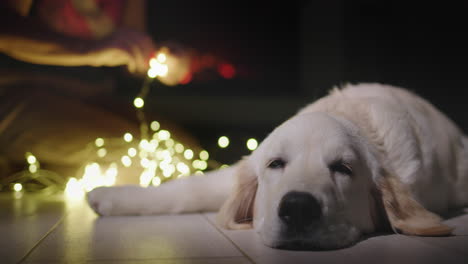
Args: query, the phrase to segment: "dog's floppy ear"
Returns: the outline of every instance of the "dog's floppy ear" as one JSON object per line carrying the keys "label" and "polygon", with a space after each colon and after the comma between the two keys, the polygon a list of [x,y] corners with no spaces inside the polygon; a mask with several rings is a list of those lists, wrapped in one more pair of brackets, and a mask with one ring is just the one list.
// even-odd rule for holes
{"label": "dog's floppy ear", "polygon": [[236,173],[236,184],[229,197],[223,205],[218,214],[217,219],[218,223],[223,227],[229,229],[247,229],[252,228],[253,210],[258,183],[256,175],[250,167],[246,158],[245,158],[237,164]]}
{"label": "dog's floppy ear", "polygon": [[430,236],[441,236],[450,235],[453,229],[452,228],[441,223],[442,219],[437,215],[428,211],[422,205],[412,198],[409,188],[405,185],[394,175],[383,169],[381,174],[377,182],[377,187],[381,194],[381,200],[389,221],[393,229],[407,235]]}

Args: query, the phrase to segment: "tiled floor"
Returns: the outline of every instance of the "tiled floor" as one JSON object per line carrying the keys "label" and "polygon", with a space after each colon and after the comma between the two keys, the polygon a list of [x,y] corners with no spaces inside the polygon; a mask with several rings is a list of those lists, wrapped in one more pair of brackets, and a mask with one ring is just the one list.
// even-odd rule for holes
{"label": "tiled floor", "polygon": [[98,218],[83,202],[67,202],[60,196],[24,195],[20,198],[16,198],[11,194],[0,194],[0,263],[150,263],[175,264],[184,263],[211,264],[276,263],[378,263],[468,263],[468,209],[464,214],[453,217],[445,222],[455,227],[455,236],[440,238],[426,238],[395,235],[382,235],[369,238],[350,248],[331,251],[290,251],[273,249],[263,246],[253,231],[229,231],[219,229],[214,223],[215,213],[165,216],[115,217]]}

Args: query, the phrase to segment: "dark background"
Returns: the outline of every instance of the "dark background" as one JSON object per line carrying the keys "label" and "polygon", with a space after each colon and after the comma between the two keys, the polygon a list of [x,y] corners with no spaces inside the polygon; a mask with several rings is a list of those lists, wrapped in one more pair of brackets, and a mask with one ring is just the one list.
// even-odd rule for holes
{"label": "dark background", "polygon": [[[465,96],[467,69],[467,18],[468,4],[464,2],[446,2],[374,1],[361,0],[353,1],[244,1],[173,1],[148,1],[148,25],[151,35],[157,42],[174,41],[197,50],[211,53],[231,61],[240,72],[232,81],[219,78],[173,87],[166,87],[156,83],[151,93],[150,110],[176,121],[197,137],[205,148],[215,154],[215,158],[223,162],[231,162],[248,153],[245,147],[245,140],[250,137],[263,138],[275,127],[306,104],[326,94],[331,87],[345,83],[376,82],[390,84],[407,88],[423,96],[448,115],[466,132],[468,125],[465,109]],[[228,150],[216,149],[216,139],[221,135],[230,135],[232,144]]]}
{"label": "dark background", "polygon": [[[255,137],[260,141],[274,128],[307,104],[326,94],[331,88],[345,83],[376,82],[400,86],[416,92],[431,102],[459,125],[464,131],[468,131],[468,118],[466,112],[467,63],[468,59],[467,23],[468,1],[429,2],[409,1],[334,0],[330,1],[293,0],[280,2],[270,1],[217,1],[213,0],[195,1],[174,0],[168,1],[157,1],[147,0],[148,31],[157,44],[171,42],[196,50],[201,53],[209,53],[232,63],[238,72],[233,79],[223,79],[215,72],[205,72],[205,77],[184,85],[168,87],[155,80],[144,108],[150,116],[158,116],[178,124],[200,141],[201,145],[211,153],[211,157],[223,163],[232,163],[248,153],[245,143],[248,138]],[[26,64],[0,54],[0,65],[9,69],[26,68],[39,74],[44,73],[73,76],[85,80],[100,82],[105,74],[117,79],[117,92],[111,101],[128,106],[128,115],[135,118],[131,104],[141,87],[143,80],[128,75],[123,68],[60,67]],[[218,149],[217,138],[223,135],[231,137],[231,146],[226,149]]]}

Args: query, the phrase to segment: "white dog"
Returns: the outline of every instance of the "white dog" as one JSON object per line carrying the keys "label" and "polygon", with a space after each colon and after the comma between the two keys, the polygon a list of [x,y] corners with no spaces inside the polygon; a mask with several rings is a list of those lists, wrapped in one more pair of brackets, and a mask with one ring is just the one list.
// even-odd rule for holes
{"label": "white dog", "polygon": [[162,214],[219,210],[218,221],[224,228],[241,229],[253,227],[267,246],[283,248],[320,249],[331,249],[349,246],[359,240],[360,236],[390,227],[396,232],[410,235],[433,236],[449,235],[453,229],[441,223],[441,218],[437,215],[468,204],[468,140],[451,121],[427,102],[412,93],[398,88],[376,84],[360,84],[332,90],[331,94],[308,106],[274,130],[252,154],[230,168],[209,173],[205,176],[196,176],[169,182],[158,187],[141,188],[136,186],[98,188],[88,194],[89,205],[100,215],[121,215]]}

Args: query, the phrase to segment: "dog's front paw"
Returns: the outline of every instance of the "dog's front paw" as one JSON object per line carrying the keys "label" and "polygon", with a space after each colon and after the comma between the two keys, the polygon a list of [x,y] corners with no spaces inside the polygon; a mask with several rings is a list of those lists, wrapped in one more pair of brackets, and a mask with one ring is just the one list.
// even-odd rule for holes
{"label": "dog's front paw", "polygon": [[87,193],[87,200],[90,207],[98,214],[102,216],[108,216],[113,214],[113,208],[116,202],[115,195],[116,197],[116,192],[115,188],[111,187],[99,187]]}

